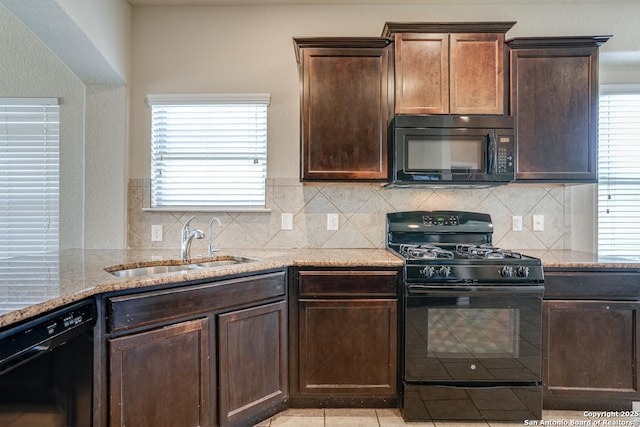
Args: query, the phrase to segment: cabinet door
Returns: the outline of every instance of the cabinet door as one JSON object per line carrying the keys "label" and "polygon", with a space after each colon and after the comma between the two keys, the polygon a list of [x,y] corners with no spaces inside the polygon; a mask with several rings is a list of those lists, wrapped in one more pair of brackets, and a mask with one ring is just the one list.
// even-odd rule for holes
{"label": "cabinet door", "polygon": [[219,342],[219,370],[220,392],[219,404],[221,417],[220,422],[223,426],[242,423],[281,402],[287,397],[286,357],[287,353],[286,328],[286,301],[233,312],[219,316],[218,336]]}
{"label": "cabinet door", "polygon": [[303,79],[302,108],[302,180],[388,180],[387,126],[388,112],[387,100],[388,52],[386,48],[302,48],[302,75]]}
{"label": "cabinet door", "polygon": [[341,299],[339,300],[300,300],[299,305],[299,388],[301,393],[313,394],[371,396],[396,396],[397,385],[397,300],[379,299]]}
{"label": "cabinet door", "polygon": [[504,34],[484,33],[456,34],[450,34],[450,114],[493,114],[500,115],[504,113],[504,54]]}
{"label": "cabinet door", "polygon": [[395,38],[396,89],[396,114],[504,114],[504,34],[488,33],[457,33],[449,34],[427,33],[396,33]]}
{"label": "cabinet door", "polygon": [[582,48],[514,49],[511,53],[511,91],[512,113],[516,119],[516,140],[517,146],[516,181],[595,182],[597,178],[597,132],[598,90],[597,47]]}
{"label": "cabinet door", "polygon": [[183,426],[209,426],[213,424],[212,415],[215,404],[212,400],[214,396],[210,389],[209,370],[209,328],[207,319],[198,319],[177,324],[159,329],[117,338],[110,340],[110,425],[114,427]]}
{"label": "cabinet door", "polygon": [[396,114],[447,114],[449,110],[449,35],[434,33],[395,33],[395,106]]}
{"label": "cabinet door", "polygon": [[640,336],[638,331],[640,303],[634,302],[599,301],[578,301],[561,300],[557,301],[545,301],[543,305],[543,385],[544,401],[543,406],[547,409],[603,409],[614,410],[631,409],[631,402],[640,398],[638,387],[638,355]]}

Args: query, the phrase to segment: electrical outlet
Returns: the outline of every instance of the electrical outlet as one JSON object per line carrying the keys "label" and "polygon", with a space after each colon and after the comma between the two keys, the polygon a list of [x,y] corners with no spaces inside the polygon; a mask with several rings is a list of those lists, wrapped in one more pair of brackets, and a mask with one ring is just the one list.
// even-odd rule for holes
{"label": "electrical outlet", "polygon": [[281,216],[281,229],[284,230],[292,230],[293,228],[293,214],[291,213],[282,213]]}
{"label": "electrical outlet", "polygon": [[163,226],[161,225],[152,225],[151,228],[151,241],[159,242],[163,241]]}
{"label": "electrical outlet", "polygon": [[523,227],[523,220],[522,216],[512,216],[512,231],[522,231]]}
{"label": "electrical outlet", "polygon": [[327,230],[332,231],[338,230],[339,228],[339,215],[336,213],[331,213],[327,214]]}
{"label": "electrical outlet", "polygon": [[533,215],[533,231],[544,231],[544,215]]}

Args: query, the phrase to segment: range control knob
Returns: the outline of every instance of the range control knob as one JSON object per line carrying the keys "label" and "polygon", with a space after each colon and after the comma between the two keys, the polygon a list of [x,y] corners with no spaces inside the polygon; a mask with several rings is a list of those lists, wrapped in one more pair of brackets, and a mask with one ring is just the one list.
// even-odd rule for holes
{"label": "range control knob", "polygon": [[434,275],[435,271],[434,267],[432,266],[427,266],[420,270],[420,274],[424,277],[426,278],[430,278]]}
{"label": "range control knob", "polygon": [[443,266],[438,269],[438,275],[441,277],[445,278],[449,276],[451,272],[451,268],[448,266]]}
{"label": "range control knob", "polygon": [[523,266],[519,266],[518,268],[517,266],[516,273],[518,277],[520,277],[525,278],[529,276],[529,267]]}
{"label": "range control knob", "polygon": [[509,266],[503,266],[499,271],[501,276],[507,278],[512,277],[513,273],[513,268]]}

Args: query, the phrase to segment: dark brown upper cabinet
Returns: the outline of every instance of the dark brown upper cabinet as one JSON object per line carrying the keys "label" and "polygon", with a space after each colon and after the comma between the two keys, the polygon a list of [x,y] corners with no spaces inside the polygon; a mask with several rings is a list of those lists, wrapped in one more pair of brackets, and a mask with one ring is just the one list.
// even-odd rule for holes
{"label": "dark brown upper cabinet", "polygon": [[355,180],[386,181],[388,177],[387,123],[390,119],[389,94],[389,40],[385,38],[295,38],[294,42],[301,80],[301,177],[302,181],[325,180],[351,181]]}
{"label": "dark brown upper cabinet", "polygon": [[485,23],[386,23],[382,35],[394,39],[395,91],[395,114],[504,114],[506,110],[505,79],[507,75],[504,71],[505,57],[505,34],[516,22],[489,22]]}
{"label": "dark brown upper cabinet", "polygon": [[515,116],[517,149],[516,170],[516,181],[549,182],[597,182],[598,62],[598,47],[606,42],[611,36],[583,37],[549,38],[517,38],[506,42],[510,49],[510,71],[511,113]]}

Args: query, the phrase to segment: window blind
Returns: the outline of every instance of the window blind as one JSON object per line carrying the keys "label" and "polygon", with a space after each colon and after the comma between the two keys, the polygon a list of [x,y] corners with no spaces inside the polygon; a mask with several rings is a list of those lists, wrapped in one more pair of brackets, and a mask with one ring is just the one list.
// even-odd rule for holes
{"label": "window blind", "polygon": [[27,98],[0,98],[0,258],[58,250],[59,220],[59,107],[57,99]]}
{"label": "window blind", "polygon": [[640,99],[640,91],[621,88],[611,93],[606,92],[600,95],[599,117],[598,224],[598,253],[604,255],[640,255]]}
{"label": "window blind", "polygon": [[267,159],[267,108],[271,97],[267,94],[235,94],[231,95],[149,95],[147,101],[151,107],[152,123],[151,164],[151,208],[177,209],[204,208],[215,210],[245,210],[265,208],[265,186]]}

